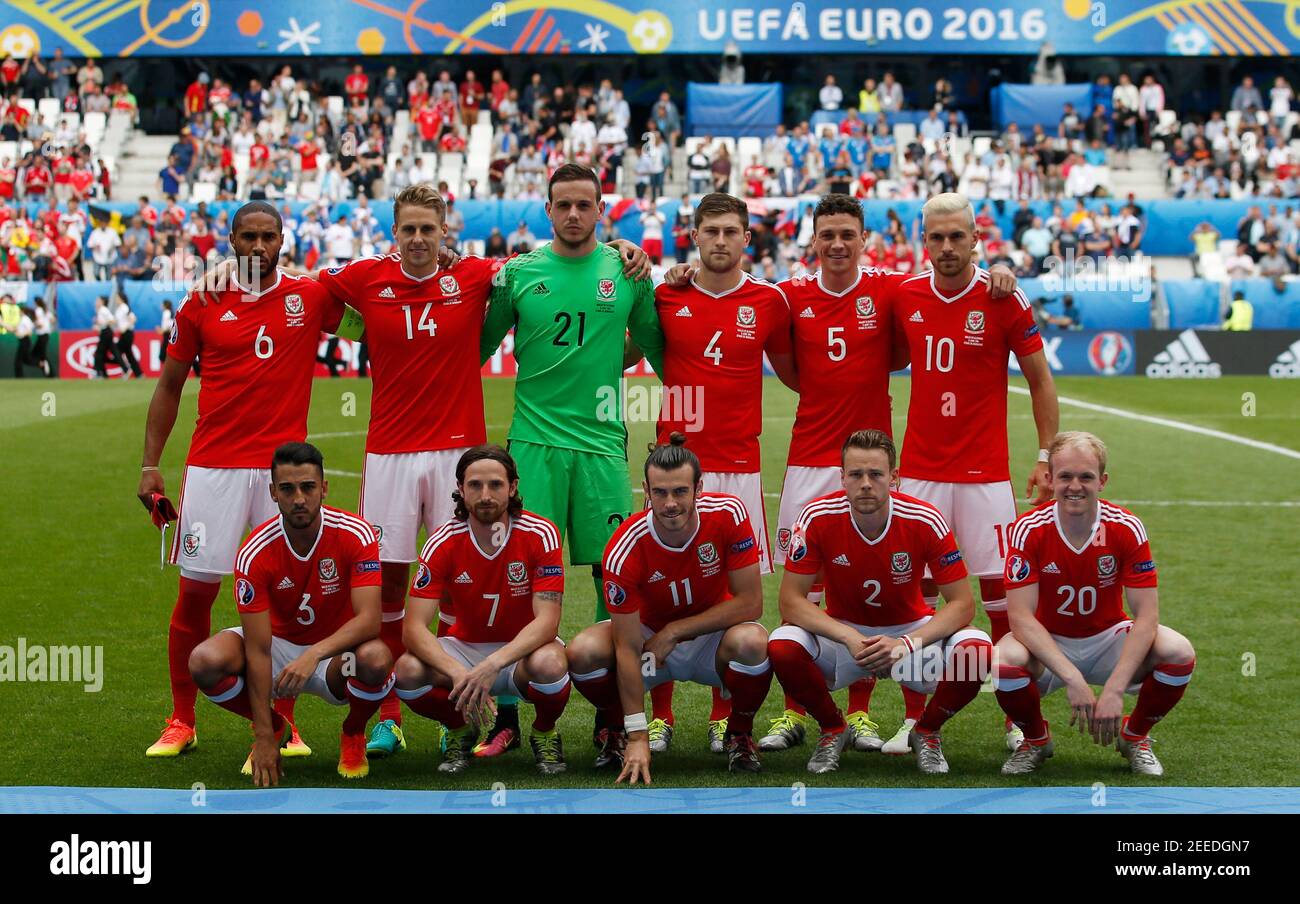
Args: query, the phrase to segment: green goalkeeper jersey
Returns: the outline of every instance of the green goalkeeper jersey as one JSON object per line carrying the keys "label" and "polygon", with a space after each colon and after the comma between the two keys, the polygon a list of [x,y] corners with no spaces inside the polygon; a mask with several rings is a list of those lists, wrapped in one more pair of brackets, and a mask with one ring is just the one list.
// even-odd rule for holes
{"label": "green goalkeeper jersey", "polygon": [[625,334],[629,333],[657,373],[661,373],[664,339],[655,308],[654,289],[649,278],[631,282],[623,275],[623,262],[617,249],[602,243],[591,253],[578,259],[559,256],[546,246],[509,260],[496,276],[482,333],[482,360],[489,358],[511,327],[515,328],[514,353],[517,363],[515,411],[509,434],[511,440],[605,455],[626,456],[627,433],[623,420],[623,363]]}

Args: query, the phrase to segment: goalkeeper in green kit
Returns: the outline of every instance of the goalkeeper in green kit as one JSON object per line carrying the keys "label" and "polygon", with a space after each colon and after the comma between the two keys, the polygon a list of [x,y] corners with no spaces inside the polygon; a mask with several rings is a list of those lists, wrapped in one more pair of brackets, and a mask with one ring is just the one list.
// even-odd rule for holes
{"label": "goalkeeper in green kit", "polygon": [[632,500],[623,409],[623,370],[643,353],[657,373],[662,373],[663,336],[655,309],[653,283],[647,278],[628,280],[620,251],[595,239],[595,226],[605,212],[597,177],[589,168],[567,163],[551,176],[546,207],[555,235],[551,245],[511,258],[497,274],[482,334],[481,355],[485,362],[513,326],[517,366],[515,412],[507,439],[519,473],[519,489],[530,510],[552,521],[569,542],[571,565],[590,565],[596,589],[596,622],[607,618],[600,565],[608,540],[631,511]]}

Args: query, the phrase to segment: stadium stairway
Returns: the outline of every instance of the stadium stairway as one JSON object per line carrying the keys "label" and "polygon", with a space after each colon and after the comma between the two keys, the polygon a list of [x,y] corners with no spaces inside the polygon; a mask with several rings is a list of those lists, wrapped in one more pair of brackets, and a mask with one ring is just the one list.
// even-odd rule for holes
{"label": "stadium stairway", "polygon": [[114,189],[114,197],[120,200],[134,200],[145,194],[156,201],[159,197],[158,173],[166,166],[169,150],[178,138],[174,135],[148,135],[136,133],[130,140],[122,157],[118,162],[118,177]]}
{"label": "stadium stairway", "polygon": [[1129,153],[1129,164],[1132,169],[1116,169],[1112,163],[1110,170],[1111,191],[1114,198],[1122,201],[1131,193],[1138,199],[1155,199],[1168,197],[1161,166],[1162,155],[1148,149],[1137,149]]}

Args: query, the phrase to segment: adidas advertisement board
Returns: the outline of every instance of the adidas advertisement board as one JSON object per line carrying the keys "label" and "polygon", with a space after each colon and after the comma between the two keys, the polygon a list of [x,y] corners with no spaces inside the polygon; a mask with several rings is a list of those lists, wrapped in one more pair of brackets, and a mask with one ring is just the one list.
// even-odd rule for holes
{"label": "adidas advertisement board", "polygon": [[1300,330],[1265,330],[1246,332],[1229,332],[1186,329],[1181,331],[1138,330],[1136,337],[1138,374],[1154,378],[1214,379],[1226,375],[1265,375],[1276,378],[1300,378]]}

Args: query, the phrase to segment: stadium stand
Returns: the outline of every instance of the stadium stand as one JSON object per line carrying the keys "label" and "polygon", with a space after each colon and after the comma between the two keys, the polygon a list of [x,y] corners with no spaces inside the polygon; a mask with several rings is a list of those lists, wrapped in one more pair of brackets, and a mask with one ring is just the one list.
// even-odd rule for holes
{"label": "stadium stand", "polygon": [[[678,260],[688,260],[690,204],[706,190],[719,188],[746,198],[754,224],[753,271],[774,280],[816,268],[807,250],[814,199],[826,191],[846,191],[863,200],[871,235],[864,264],[918,271],[927,266],[917,224],[920,205],[933,192],[958,189],[971,198],[984,232],[983,259],[1010,265],[1050,313],[1070,294],[1077,307],[1074,328],[1206,327],[1220,324],[1230,293],[1240,287],[1255,307],[1257,329],[1300,326],[1300,255],[1300,113],[1291,111],[1290,86],[1279,76],[1267,105],[1239,87],[1228,110],[1180,112],[1165,107],[1163,88],[1152,78],[1048,86],[1004,84],[993,90],[994,131],[974,132],[941,79],[932,96],[890,79],[868,80],[832,110],[825,104],[759,135],[703,135],[666,91],[638,124],[614,80],[550,85],[539,75],[514,85],[499,68],[484,82],[462,71],[399,73],[396,67],[324,87],[290,65],[237,85],[201,72],[178,101],[181,126],[173,136],[138,132],[138,103],[120,77],[97,66],[65,61],[61,77],[46,76],[40,96],[23,93],[33,80],[5,85],[0,111],[0,279],[40,283],[65,328],[90,328],[96,296],[123,293],[148,328],[163,298],[180,298],[185,276],[229,254],[229,219],[240,202],[261,197],[285,207],[288,261],[300,266],[388,250],[391,212],[384,200],[411,182],[431,181],[453,201],[452,232],[462,250],[504,254],[521,221],[541,241],[550,235],[541,202],[549,172],[569,160],[592,166],[607,194],[607,233],[639,242],[646,223],[662,220]],[[1099,278],[1072,285],[1043,271],[1052,258],[1088,260]]]}

